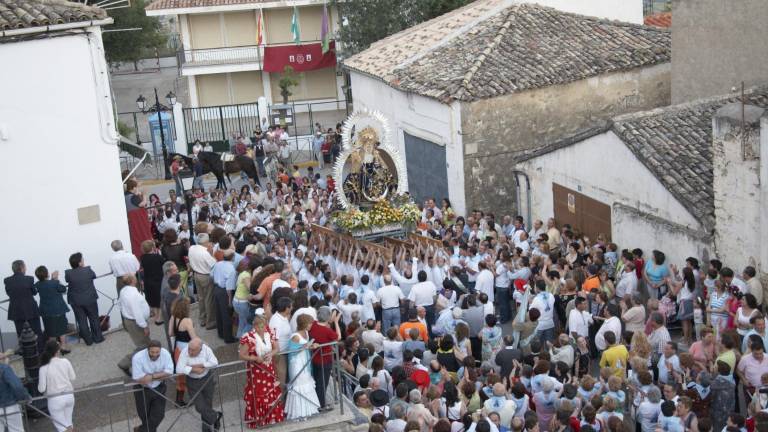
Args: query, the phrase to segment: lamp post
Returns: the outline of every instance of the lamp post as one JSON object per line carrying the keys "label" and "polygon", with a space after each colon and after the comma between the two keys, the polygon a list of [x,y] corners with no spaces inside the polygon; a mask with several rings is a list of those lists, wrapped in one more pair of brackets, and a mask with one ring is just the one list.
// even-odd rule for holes
{"label": "lamp post", "polygon": [[[189,237],[190,245],[195,245],[195,239],[192,215],[193,194],[194,177],[193,173],[192,176],[186,175],[181,176],[181,180],[185,203],[187,215],[189,230]],[[192,167],[188,167],[188,169],[192,169]]]}
{"label": "lamp post", "polygon": [[163,105],[159,102],[158,91],[154,87],[155,105],[148,106],[145,98],[141,94],[136,101],[139,110],[144,114],[153,113],[157,113],[160,130],[161,147],[163,156],[164,170],[164,175],[166,180],[172,179],[169,169],[168,153],[165,140],[165,136],[161,113],[164,112],[172,111],[177,99],[174,93],[170,92],[166,95],[166,99],[170,107]]}

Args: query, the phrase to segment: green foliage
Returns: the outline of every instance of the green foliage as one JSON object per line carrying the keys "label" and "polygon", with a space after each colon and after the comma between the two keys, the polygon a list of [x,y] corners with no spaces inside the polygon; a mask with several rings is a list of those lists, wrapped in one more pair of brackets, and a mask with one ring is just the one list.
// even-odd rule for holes
{"label": "green foliage", "polygon": [[281,95],[283,98],[283,103],[286,104],[288,103],[288,98],[292,95],[291,88],[299,84],[298,78],[291,66],[285,66],[283,72],[279,81],[279,86],[281,90]]}
{"label": "green foliage", "polygon": [[135,134],[135,130],[131,127],[119,120],[118,119],[117,124],[118,133],[122,136],[127,138],[131,137]]}
{"label": "green foliage", "polygon": [[415,25],[446,13],[471,2],[471,0],[333,0],[333,5],[339,10],[339,14],[345,24],[340,26],[340,38],[344,48],[343,56],[348,56],[363,50],[375,42],[388,36]]}
{"label": "green foliage", "polygon": [[166,44],[167,36],[161,32],[159,20],[154,17],[148,17],[145,12],[145,0],[133,0],[130,7],[114,9],[109,11],[110,15],[114,20],[114,25],[108,27],[108,30],[140,28],[142,30],[121,31],[104,33],[103,37],[107,61],[111,63],[124,62],[134,62],[142,59],[147,49],[161,48]]}

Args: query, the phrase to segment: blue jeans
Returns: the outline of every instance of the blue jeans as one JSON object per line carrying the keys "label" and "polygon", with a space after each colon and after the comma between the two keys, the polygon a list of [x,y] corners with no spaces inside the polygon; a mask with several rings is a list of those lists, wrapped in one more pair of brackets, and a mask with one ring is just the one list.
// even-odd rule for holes
{"label": "blue jeans", "polygon": [[255,159],[257,164],[259,176],[264,177],[266,176],[264,164],[265,156],[256,156]]}
{"label": "blue jeans", "polygon": [[241,302],[233,299],[233,307],[238,316],[238,328],[236,336],[239,340],[252,326],[253,314],[254,314],[253,310],[248,302]]}
{"label": "blue jeans", "polygon": [[203,181],[203,176],[198,176],[193,178],[193,188],[203,190],[204,186]]}
{"label": "blue jeans", "polygon": [[542,344],[542,348],[543,347],[545,346],[545,342],[550,341],[548,342],[553,342],[555,338],[554,328],[549,328],[551,329],[541,330],[537,331],[537,337]]}
{"label": "blue jeans", "polygon": [[511,319],[510,300],[510,288],[496,287],[496,300],[498,304],[500,315],[500,323],[502,324],[507,322]]}
{"label": "blue jeans", "polygon": [[400,323],[400,308],[398,307],[388,309],[384,309],[382,312],[382,333],[386,334],[387,330],[392,327],[399,327]]}

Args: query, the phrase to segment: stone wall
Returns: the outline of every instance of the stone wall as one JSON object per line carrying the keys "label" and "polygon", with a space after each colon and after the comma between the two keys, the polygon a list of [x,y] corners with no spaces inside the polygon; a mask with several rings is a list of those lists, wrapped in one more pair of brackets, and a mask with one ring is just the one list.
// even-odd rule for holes
{"label": "stone wall", "polygon": [[515,182],[511,173],[520,154],[536,150],[592,127],[598,126],[616,115],[668,105],[670,101],[670,63],[630,71],[604,75],[564,85],[548,87],[462,105],[462,137],[464,145],[464,178],[467,209],[491,210],[499,214],[514,212]]}
{"label": "stone wall", "polygon": [[749,105],[744,106],[744,125],[742,129],[742,107],[740,103],[727,104],[719,109],[713,118],[713,162],[714,178],[713,183],[716,224],[715,237],[715,248],[718,258],[739,272],[746,265],[759,266],[762,243],[759,233],[761,229],[760,137],[760,118],[765,111],[761,108]]}
{"label": "stone wall", "polygon": [[676,104],[700,98],[726,94],[743,81],[747,87],[768,82],[768,46],[765,42],[765,25],[768,20],[768,8],[765,0],[673,0],[672,60],[672,102]]}

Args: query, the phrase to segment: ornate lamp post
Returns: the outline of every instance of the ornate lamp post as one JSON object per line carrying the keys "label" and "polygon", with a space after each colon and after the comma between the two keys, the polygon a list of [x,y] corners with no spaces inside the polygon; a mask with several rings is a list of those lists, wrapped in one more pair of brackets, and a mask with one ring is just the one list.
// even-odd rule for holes
{"label": "ornate lamp post", "polygon": [[165,140],[165,136],[162,118],[160,113],[172,111],[177,100],[176,96],[173,92],[169,92],[166,96],[166,99],[170,107],[163,105],[159,102],[158,91],[154,87],[155,104],[147,107],[147,101],[141,94],[136,101],[139,110],[144,114],[153,113],[157,113],[160,126],[160,132],[161,146],[163,157],[165,179],[167,180],[171,179],[171,175],[169,169],[168,153]]}

